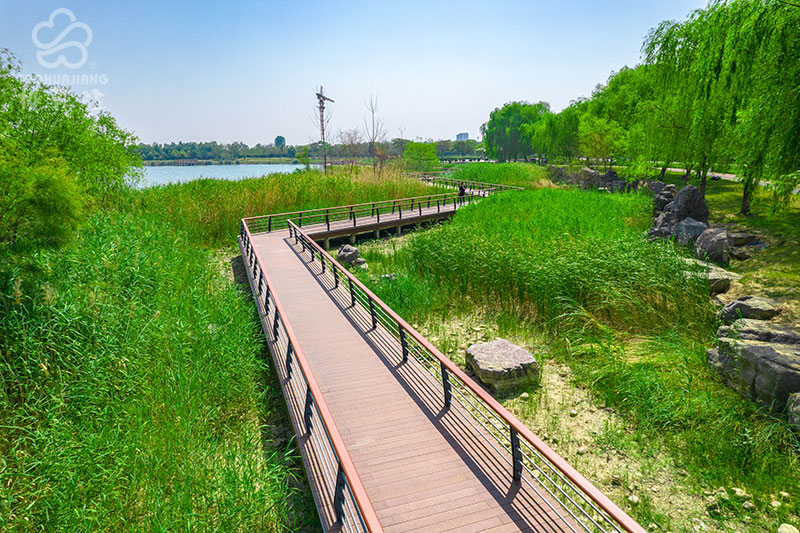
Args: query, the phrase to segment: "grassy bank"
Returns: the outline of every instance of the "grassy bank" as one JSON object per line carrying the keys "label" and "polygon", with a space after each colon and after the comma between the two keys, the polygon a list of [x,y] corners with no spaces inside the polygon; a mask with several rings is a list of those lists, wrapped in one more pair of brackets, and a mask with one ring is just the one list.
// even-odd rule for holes
{"label": "grassy bank", "polygon": [[502,184],[530,188],[552,187],[552,183],[547,178],[545,169],[532,164],[511,162],[513,163],[471,163],[457,166],[449,176],[455,179],[460,180]]}
{"label": "grassy bank", "polygon": [[176,529],[271,530],[301,525],[312,517],[293,495],[292,479],[299,471],[285,446],[263,446],[262,423],[276,407],[263,373],[270,371],[261,358],[262,343],[250,301],[224,275],[214,255],[191,244],[186,232],[171,228],[154,215],[96,214],[82,231],[79,241],[62,251],[38,251],[25,268],[3,273],[0,289],[0,419],[0,528],[7,530],[172,530]]}
{"label": "grassy bank", "polygon": [[204,179],[181,184],[155,186],[130,193],[128,210],[134,213],[154,213],[159,215],[163,220],[187,231],[191,242],[213,247],[231,245],[239,233],[240,221],[243,217],[399,198],[433,194],[436,190],[416,180],[406,178],[404,174],[386,169],[380,175],[373,173],[371,168],[358,167],[352,168],[332,168],[327,175],[317,170],[303,171],[290,174],[273,174],[260,178],[235,181]]}
{"label": "grassy bank", "polygon": [[[667,243],[649,243],[640,236],[651,220],[649,197],[544,189],[499,195],[458,212],[452,223],[407,237],[400,243],[384,243],[364,252],[371,269],[367,279],[378,295],[431,335],[432,341],[462,365],[465,345],[476,340],[470,329],[488,332],[477,339],[505,335],[534,347],[545,345],[539,356],[569,366],[576,386],[590,390],[595,401],[621,414],[628,430],[610,425],[586,442],[591,450],[610,447],[627,456],[644,457],[653,462],[668,456],[676,468],[687,473],[692,492],[699,493],[720,486],[743,487],[755,496],[756,512],[744,511],[741,501],[730,500],[711,515],[701,506],[699,519],[724,521],[749,516],[753,527],[773,528],[773,521],[795,517],[800,480],[799,441],[784,421],[770,416],[723,385],[705,363],[705,351],[714,341],[716,322],[704,282],[686,281],[680,250]],[[686,528],[690,517],[640,491],[640,505],[619,502],[642,521],[670,529]],[[523,418],[532,417],[548,390],[526,400],[510,397],[502,400]],[[793,492],[794,503],[775,509],[768,505],[779,491]],[[461,327],[476,316],[484,317],[475,328]],[[457,329],[449,331],[441,325],[455,320]],[[395,273],[394,280],[381,279],[380,273]],[[608,483],[608,490],[617,490],[618,482]]]}

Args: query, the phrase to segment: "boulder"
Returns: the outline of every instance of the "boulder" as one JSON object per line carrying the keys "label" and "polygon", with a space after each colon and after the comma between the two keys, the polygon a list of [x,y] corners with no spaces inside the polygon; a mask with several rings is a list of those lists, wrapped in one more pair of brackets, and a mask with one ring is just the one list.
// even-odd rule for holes
{"label": "boulder", "polygon": [[688,185],[679,190],[672,203],[671,208],[678,222],[688,217],[692,218],[697,221],[707,224],[709,213],[707,205],[698,188],[692,185]]}
{"label": "boulder", "polygon": [[674,228],[673,231],[679,244],[684,245],[693,244],[697,239],[707,228],[707,224],[690,217],[682,219]]}
{"label": "boulder", "polygon": [[662,212],[666,206],[673,202],[676,194],[674,185],[670,184],[664,187],[659,193],[655,195],[653,199],[654,213],[656,215]]}
{"label": "boulder", "polygon": [[800,533],[797,528],[792,525],[787,523],[784,523],[779,526],[777,533]]}
{"label": "boulder", "polygon": [[800,392],[790,394],[787,404],[787,409],[788,421],[791,427],[800,432]]}
{"label": "boulder", "polygon": [[745,247],[738,246],[734,246],[729,249],[729,254],[731,258],[741,261],[747,260],[751,258],[751,253],[749,249]]}
{"label": "boulder", "polygon": [[753,234],[740,232],[729,232],[728,237],[730,246],[734,246],[738,247],[747,245],[752,243],[756,241],[757,236]]}
{"label": "boulder", "polygon": [[359,252],[357,248],[348,244],[344,244],[338,249],[337,254],[337,259],[340,263],[349,264],[355,262],[359,257]]}
{"label": "boulder", "polygon": [[685,272],[687,276],[696,276],[706,278],[708,282],[709,290],[712,295],[724,293],[730,288],[732,282],[740,280],[742,276],[738,274],[731,272],[710,263],[696,259],[688,258],[681,258],[688,264],[694,267],[694,270]]}
{"label": "boulder", "polygon": [[781,304],[775,300],[758,296],[746,296],[737,299],[724,306],[720,313],[720,318],[726,321],[733,321],[741,318],[748,319],[769,320],[781,312]]}
{"label": "boulder", "polygon": [[696,254],[699,258],[714,261],[726,265],[729,261],[729,247],[727,231],[725,228],[709,228],[702,233],[697,239],[696,244]]}
{"label": "boulder", "polygon": [[786,326],[771,323],[760,320],[743,318],[736,321],[729,325],[720,326],[717,332],[717,337],[722,337],[782,344],[800,345],[800,333]]}
{"label": "boulder", "polygon": [[604,176],[599,172],[588,167],[585,167],[580,171],[581,179],[585,187],[592,188],[596,188],[600,186],[603,182]]}
{"label": "boulder", "polygon": [[607,186],[608,190],[611,192],[626,192],[628,187],[628,183],[624,180],[611,180]]}
{"label": "boulder", "polygon": [[652,192],[654,196],[662,192],[666,185],[665,183],[660,181],[648,180],[647,185],[648,189]]}
{"label": "boulder", "polygon": [[721,375],[724,382],[743,396],[752,399],[777,412],[783,412],[789,400],[789,396],[800,391],[800,345],[778,344],[752,340],[735,339],[722,336],[719,340],[719,348],[707,351],[707,363]]}
{"label": "boulder", "polygon": [[672,236],[675,223],[675,219],[673,214],[669,211],[665,210],[658,215],[655,220],[653,226],[648,233],[650,237],[659,238],[666,238]]}
{"label": "boulder", "polygon": [[368,266],[366,260],[360,257],[355,259],[352,263],[352,265],[363,270],[368,270]]}
{"label": "boulder", "polygon": [[530,352],[504,339],[497,339],[490,342],[471,345],[466,352],[466,360],[482,383],[490,386],[496,393],[504,393],[521,386],[534,385],[539,382],[540,368],[536,360]]}

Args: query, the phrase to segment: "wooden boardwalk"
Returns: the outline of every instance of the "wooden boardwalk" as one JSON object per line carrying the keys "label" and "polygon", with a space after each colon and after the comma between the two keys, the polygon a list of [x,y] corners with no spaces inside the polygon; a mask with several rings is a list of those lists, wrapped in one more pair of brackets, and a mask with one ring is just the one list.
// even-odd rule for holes
{"label": "wooden boardwalk", "polygon": [[[417,334],[404,322],[393,330],[385,310],[376,310],[371,296],[355,295],[351,279],[336,270],[333,260],[322,262],[323,252],[303,236],[317,237],[339,230],[324,223],[294,229],[251,234],[243,227],[242,246],[254,295],[264,301],[259,310],[324,530],[447,531],[583,531],[587,529],[554,486],[541,483],[536,469],[548,474],[526,456],[524,460],[506,452],[490,426],[475,423],[476,416],[468,401],[444,401],[441,381],[413,357],[405,357],[409,349],[402,326]],[[630,520],[622,525],[593,528],[598,531],[644,531],[602,496],[594,510],[584,514],[597,518],[608,509]],[[342,456],[350,467],[345,473],[350,500],[342,496],[345,520],[337,520],[337,498],[330,488],[344,486]],[[443,362],[439,376],[447,374],[460,383],[469,378],[454,369],[448,373]],[[303,372],[289,372],[291,353],[304,362]],[[424,205],[415,212],[418,220],[441,214]],[[377,223],[366,216],[354,224],[363,228]],[[377,520],[347,519],[347,508],[354,517],[360,513]],[[397,222],[399,214],[381,216],[381,223]],[[316,402],[318,418],[311,416],[310,402]],[[300,380],[299,374],[313,376],[313,383]],[[413,213],[407,213],[404,220],[415,224]],[[337,473],[332,466],[337,455],[340,466]],[[513,464],[518,464],[521,476],[517,478]],[[262,278],[270,282],[265,294]]]}

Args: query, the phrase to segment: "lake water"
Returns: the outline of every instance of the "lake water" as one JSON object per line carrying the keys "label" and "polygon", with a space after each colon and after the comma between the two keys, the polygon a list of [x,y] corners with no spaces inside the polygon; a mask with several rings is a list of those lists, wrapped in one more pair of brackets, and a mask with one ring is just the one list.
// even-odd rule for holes
{"label": "lake water", "polygon": [[290,173],[305,166],[300,164],[243,164],[239,165],[207,165],[185,166],[152,166],[144,167],[144,176],[140,186],[143,187],[196,180],[202,178],[211,178],[233,180],[238,180],[246,178],[257,177],[273,173]]}

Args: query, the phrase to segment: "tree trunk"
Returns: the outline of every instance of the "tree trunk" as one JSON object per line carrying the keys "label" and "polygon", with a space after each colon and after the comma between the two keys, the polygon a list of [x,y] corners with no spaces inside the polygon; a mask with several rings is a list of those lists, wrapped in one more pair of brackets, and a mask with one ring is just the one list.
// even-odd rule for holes
{"label": "tree trunk", "polygon": [[663,182],[665,178],[665,174],[667,169],[669,165],[669,162],[667,162],[661,169],[659,179],[659,181]]}
{"label": "tree trunk", "polygon": [[753,190],[752,179],[745,176],[743,193],[740,211],[739,214],[744,215],[748,215],[750,212],[750,202]]}
{"label": "tree trunk", "polygon": [[704,153],[701,165],[698,169],[698,177],[700,180],[700,192],[702,197],[705,197],[706,184],[706,180],[708,172],[707,161],[707,157]]}

